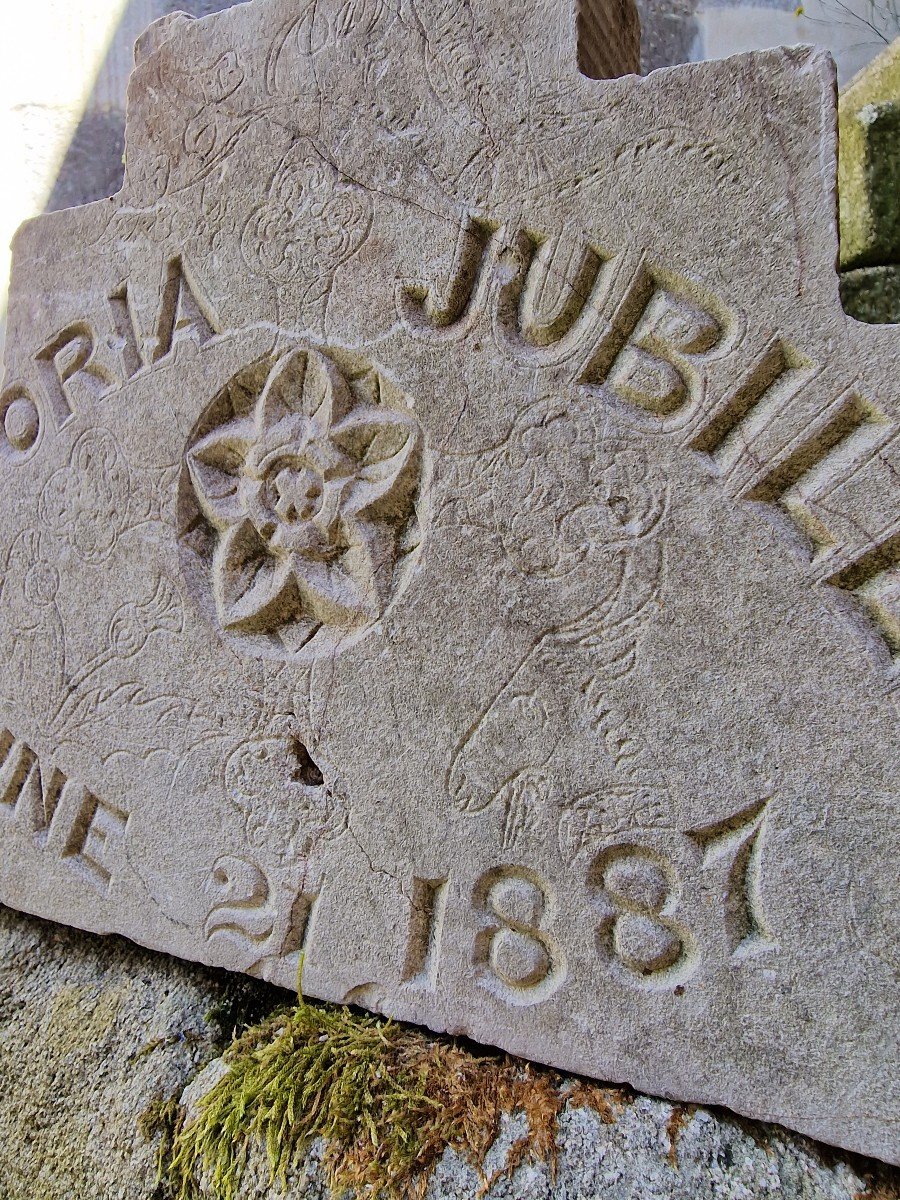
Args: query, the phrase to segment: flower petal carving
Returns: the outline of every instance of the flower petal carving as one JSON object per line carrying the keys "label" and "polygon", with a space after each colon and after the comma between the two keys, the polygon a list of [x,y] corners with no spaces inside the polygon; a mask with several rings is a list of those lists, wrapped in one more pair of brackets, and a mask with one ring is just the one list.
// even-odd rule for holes
{"label": "flower petal carving", "polygon": [[239,487],[247,454],[254,437],[253,423],[248,419],[238,419],[219,428],[197,443],[188,454],[187,463],[198,500],[204,515],[217,529],[224,530],[242,518],[242,506],[239,495]]}
{"label": "flower petal carving", "polygon": [[183,538],[196,578],[197,558],[208,560],[218,624],[225,635],[254,652],[266,656],[328,653],[349,644],[380,619],[405,583],[422,541],[418,497],[422,474],[422,434],[408,400],[360,355],[342,349],[336,359],[321,351],[300,347],[254,364],[253,375],[241,371],[210,404],[205,432],[187,452],[185,466],[191,487],[184,489]]}
{"label": "flower petal carving", "polygon": [[350,406],[349,390],[341,374],[330,360],[320,355],[312,356],[301,350],[291,350],[282,356],[271,371],[256,406],[256,427],[259,435],[273,428],[286,418],[298,416],[311,419],[322,436],[326,436],[334,419],[344,414]]}
{"label": "flower petal carving", "polygon": [[297,559],[294,563],[294,572],[304,604],[321,623],[330,625],[360,623],[364,619],[373,619],[378,616],[377,596],[370,581],[370,573],[360,579],[345,568],[311,560]]}
{"label": "flower petal carving", "polygon": [[418,481],[418,430],[414,422],[400,413],[367,408],[351,414],[332,429],[330,439],[360,465],[347,507],[348,511],[376,516],[379,509],[406,504]]}
{"label": "flower petal carving", "polygon": [[217,603],[223,626],[232,629],[243,626],[250,628],[267,626],[272,620],[282,616],[287,620],[296,605],[296,589],[289,563],[271,558],[263,541],[249,521],[242,521],[225,532],[220,541],[213,567]]}

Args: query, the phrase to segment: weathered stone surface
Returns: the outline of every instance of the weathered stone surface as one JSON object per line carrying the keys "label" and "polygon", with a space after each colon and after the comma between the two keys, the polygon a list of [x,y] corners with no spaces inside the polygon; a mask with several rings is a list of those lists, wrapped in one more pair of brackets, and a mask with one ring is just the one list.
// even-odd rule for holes
{"label": "weathered stone surface", "polygon": [[898,36],[886,50],[858,75],[841,94],[839,106],[840,154],[839,158],[841,254],[841,266],[851,268],[900,262],[900,93],[900,40]]}
{"label": "weathered stone surface", "polygon": [[601,83],[577,73],[573,13],[557,4],[354,6],[257,1],[197,22],[174,17],[145,38],[131,88],[125,189],[113,199],[29,223],[17,238],[3,400],[2,840],[0,898],[16,907],[291,986],[304,951],[304,987],[681,1100],[721,1103],[887,1159],[898,1148],[896,875],[898,616],[898,336],[846,318],[835,272],[833,75],[825,57],[798,48]]}
{"label": "weathered stone surface", "polygon": [[858,320],[874,323],[900,323],[900,263],[862,268],[843,272],[841,276],[841,295],[843,304],[847,312]]}
{"label": "weathered stone surface", "polygon": [[[235,1021],[257,1020],[285,997],[267,985],[150,954],[117,938],[101,939],[0,909],[0,1194],[7,1200],[162,1200],[156,1184],[155,1141],[140,1134],[151,1104],[199,1087],[220,1060],[215,1058]],[[555,1200],[598,1195],[618,1200],[736,1200],[769,1195],[791,1200],[896,1200],[897,1171],[828,1150],[786,1131],[734,1120],[724,1113],[636,1097],[606,1125],[585,1109],[562,1115],[560,1161],[553,1181],[546,1166],[525,1166],[486,1193],[493,1200]],[[475,1172],[449,1153],[439,1164],[429,1186],[429,1200],[473,1200],[481,1194]],[[290,1178],[288,1200],[321,1200],[326,1194],[318,1167],[321,1149],[316,1145]],[[269,1187],[264,1158],[257,1155],[250,1164],[240,1197],[284,1197],[282,1190]],[[490,1153],[488,1169],[496,1169],[519,1126],[515,1119]]]}

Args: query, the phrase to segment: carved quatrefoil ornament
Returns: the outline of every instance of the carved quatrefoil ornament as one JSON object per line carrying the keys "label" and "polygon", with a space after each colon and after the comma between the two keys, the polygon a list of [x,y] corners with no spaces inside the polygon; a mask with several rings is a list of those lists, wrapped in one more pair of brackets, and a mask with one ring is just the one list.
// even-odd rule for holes
{"label": "carved quatrefoil ornament", "polygon": [[347,360],[346,376],[332,356],[313,349],[297,348],[253,364],[234,376],[206,410],[186,450],[180,495],[183,562],[201,599],[226,639],[243,651],[262,656],[315,657],[348,647],[373,626],[405,587],[422,541],[416,502],[422,485],[423,450],[420,426],[409,411],[413,404],[371,367]]}

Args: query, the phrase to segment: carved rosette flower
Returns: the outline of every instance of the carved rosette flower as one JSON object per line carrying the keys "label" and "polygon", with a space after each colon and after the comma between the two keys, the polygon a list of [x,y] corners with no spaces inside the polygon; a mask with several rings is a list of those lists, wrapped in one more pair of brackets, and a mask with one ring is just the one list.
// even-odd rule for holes
{"label": "carved rosette flower", "polygon": [[[210,566],[218,622],[227,634],[275,643],[287,653],[335,647],[380,619],[396,590],[399,562],[416,546],[414,505],[421,476],[421,431],[412,416],[382,403],[360,403],[335,363],[323,353],[295,348],[274,362],[250,411],[239,412],[200,437],[187,453],[187,466],[200,512],[217,536]],[[373,400],[381,399],[376,381]]]}

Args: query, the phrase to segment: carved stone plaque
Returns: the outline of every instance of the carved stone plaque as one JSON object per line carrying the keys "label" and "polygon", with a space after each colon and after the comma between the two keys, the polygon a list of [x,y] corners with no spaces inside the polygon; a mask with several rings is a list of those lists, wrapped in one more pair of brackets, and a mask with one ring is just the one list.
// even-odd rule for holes
{"label": "carved stone plaque", "polygon": [[845,317],[836,276],[834,82],[829,60],[803,47],[600,82],[579,74],[571,6],[550,0],[471,5],[445,0],[257,0],[200,21],[169,17],[141,40],[130,96],[125,187],[115,198],[32,221],[17,236],[0,433],[0,899],[24,910],[294,987],[302,955],[305,993],[355,1003],[678,1100],[719,1103],[885,1159],[898,1160],[898,711],[900,676],[900,334]]}

